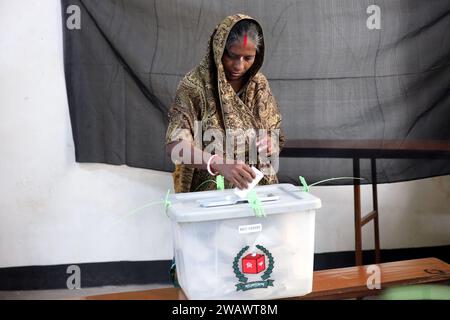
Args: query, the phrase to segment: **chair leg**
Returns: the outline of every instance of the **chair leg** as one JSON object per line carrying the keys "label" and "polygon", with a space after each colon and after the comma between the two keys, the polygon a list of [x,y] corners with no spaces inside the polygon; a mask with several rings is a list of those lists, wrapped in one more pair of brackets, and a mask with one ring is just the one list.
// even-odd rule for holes
{"label": "chair leg", "polygon": [[372,184],[373,206],[373,210],[375,211],[375,215],[373,220],[374,226],[374,231],[375,251],[375,263],[381,263],[380,243],[379,234],[379,212],[378,207],[377,184],[377,178],[376,159],[372,157],[371,162]]}
{"label": "chair leg", "polygon": [[[361,218],[361,209],[360,186],[360,180],[354,180],[354,212],[355,234],[355,263],[358,267],[363,264],[362,253],[362,239],[361,235],[362,231]],[[360,177],[360,158],[353,158],[353,177]]]}

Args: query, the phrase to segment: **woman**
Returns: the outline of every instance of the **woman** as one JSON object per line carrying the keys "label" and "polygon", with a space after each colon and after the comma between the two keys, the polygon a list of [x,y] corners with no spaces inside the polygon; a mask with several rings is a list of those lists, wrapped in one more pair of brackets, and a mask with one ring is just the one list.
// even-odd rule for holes
{"label": "woman", "polygon": [[[211,177],[218,174],[224,175],[226,188],[237,187],[241,189],[246,188],[255,176],[249,165],[252,163],[266,175],[258,184],[272,184],[278,182],[272,159],[277,159],[278,153],[284,141],[281,131],[281,117],[265,76],[259,70],[263,64],[264,52],[264,43],[262,30],[257,21],[241,13],[225,18],[215,29],[210,39],[207,53],[199,65],[187,74],[181,81],[177,90],[175,100],[169,112],[169,124],[166,136],[166,152],[177,165],[173,175],[175,192],[186,192],[215,189],[216,187]],[[195,138],[198,127],[205,132],[213,131],[214,141],[214,154],[208,151],[211,144]],[[244,143],[249,137],[250,145],[224,146],[224,142],[239,140],[244,135]],[[178,286],[174,262],[169,273],[174,285]],[[259,156],[254,162],[252,150],[257,146]],[[257,136],[254,130],[266,130]],[[241,161],[234,160],[243,154]]]}
{"label": "woman", "polygon": [[[176,167],[173,175],[175,192],[186,192],[216,189],[211,177],[218,174],[224,175],[226,188],[237,187],[241,189],[246,188],[255,176],[250,163],[266,174],[259,184],[272,184],[278,182],[272,160],[277,158],[280,147],[284,141],[281,130],[281,117],[265,76],[259,70],[263,64],[264,52],[264,43],[262,30],[258,22],[250,17],[242,14],[226,17],[215,29],[210,39],[207,53],[198,66],[191,71],[181,80],[177,90],[175,100],[169,112],[169,124],[166,136],[166,151],[175,163]],[[209,141],[199,141],[195,138],[199,128],[203,132],[211,132],[215,135],[214,152],[208,152]],[[244,140],[248,138],[249,144],[228,147],[230,142],[243,137],[243,132],[247,135]],[[258,146],[258,159],[251,159],[252,151]],[[264,134],[258,136],[249,132],[266,130]]]}

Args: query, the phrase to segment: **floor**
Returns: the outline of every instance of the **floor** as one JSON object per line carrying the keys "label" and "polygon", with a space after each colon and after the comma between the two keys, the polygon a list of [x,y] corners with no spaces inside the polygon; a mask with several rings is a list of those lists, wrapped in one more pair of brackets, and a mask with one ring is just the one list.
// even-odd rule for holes
{"label": "floor", "polygon": [[139,285],[117,286],[108,286],[95,288],[77,289],[70,290],[68,289],[46,290],[15,291],[0,291],[0,300],[51,300],[72,299],[76,299],[80,297],[94,295],[105,294],[117,292],[138,291],[170,287],[166,284],[154,284],[150,285]]}

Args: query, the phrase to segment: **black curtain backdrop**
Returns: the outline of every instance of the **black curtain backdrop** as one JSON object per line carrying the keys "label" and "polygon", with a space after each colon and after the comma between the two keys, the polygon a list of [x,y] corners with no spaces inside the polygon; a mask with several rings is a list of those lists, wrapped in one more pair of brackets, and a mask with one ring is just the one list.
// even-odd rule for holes
{"label": "black curtain backdrop", "polygon": [[[205,53],[208,39],[214,28],[225,16],[236,13],[245,13],[257,19],[263,27],[266,46],[265,62],[262,71],[267,76],[283,116],[283,128],[288,139],[320,139],[439,140],[448,141],[450,137],[450,0],[346,0],[260,1],[128,0],[124,1],[102,0],[62,0],[65,69],[67,90],[77,162],[95,162],[171,171],[173,166],[164,151],[164,139],[167,122],[167,111],[173,99],[177,84],[186,73],[197,65]],[[304,158],[300,159],[282,158],[280,162],[280,181],[298,183],[298,176],[303,175],[311,182],[334,177],[353,175],[351,159]],[[377,161],[377,180],[382,183],[450,174],[449,160],[415,159],[386,159]],[[381,8],[381,29],[368,29],[366,20],[374,14],[366,12],[371,4]],[[72,4],[80,9],[80,29],[68,28],[67,19],[73,19],[73,11],[67,10]],[[370,178],[370,162],[363,160],[361,164],[361,176]],[[341,184],[352,181],[337,181]]]}

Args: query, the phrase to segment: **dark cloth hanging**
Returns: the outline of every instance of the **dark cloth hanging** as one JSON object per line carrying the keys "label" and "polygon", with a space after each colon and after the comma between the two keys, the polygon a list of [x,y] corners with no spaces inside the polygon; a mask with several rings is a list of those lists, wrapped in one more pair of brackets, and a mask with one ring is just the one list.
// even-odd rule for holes
{"label": "dark cloth hanging", "polygon": [[[61,0],[66,83],[77,162],[95,162],[171,171],[174,166],[164,152],[168,110],[174,98],[177,85],[183,76],[198,64],[204,54],[212,30],[227,14],[244,13],[258,19],[264,31],[265,59],[262,70],[267,77],[283,118],[282,126],[287,139],[347,140],[351,139],[423,141],[433,140],[450,141],[450,40],[448,33],[450,22],[450,0],[378,0],[381,29],[369,29],[367,21],[373,15],[366,10],[375,1],[357,0],[250,1],[138,0],[117,1],[111,0]],[[279,181],[298,183],[298,176],[303,174],[309,182],[340,176],[353,176],[352,161],[348,159],[281,158]],[[410,180],[450,173],[450,161],[441,159],[386,159],[377,161],[377,174],[379,183]],[[80,29],[68,28],[67,19],[73,19],[73,13],[66,8],[73,5],[80,7]],[[370,178],[370,161],[361,161],[361,176]],[[339,179],[338,184],[353,183]]]}

